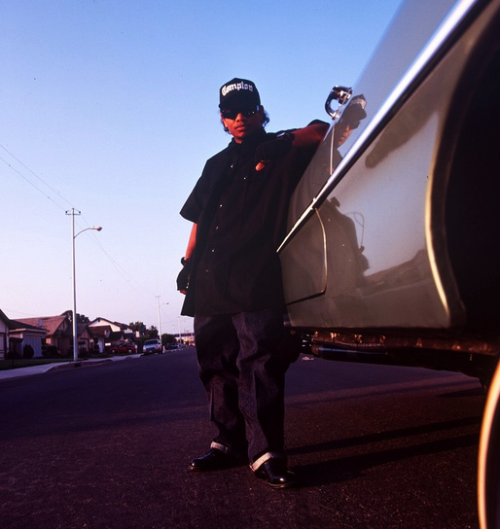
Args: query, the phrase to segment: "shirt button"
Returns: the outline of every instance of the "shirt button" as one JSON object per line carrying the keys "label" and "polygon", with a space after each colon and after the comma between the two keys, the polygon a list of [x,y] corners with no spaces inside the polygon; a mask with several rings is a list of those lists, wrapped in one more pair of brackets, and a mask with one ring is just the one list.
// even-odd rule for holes
{"label": "shirt button", "polygon": [[214,248],[212,248],[211,251],[213,253],[215,253],[216,249]]}

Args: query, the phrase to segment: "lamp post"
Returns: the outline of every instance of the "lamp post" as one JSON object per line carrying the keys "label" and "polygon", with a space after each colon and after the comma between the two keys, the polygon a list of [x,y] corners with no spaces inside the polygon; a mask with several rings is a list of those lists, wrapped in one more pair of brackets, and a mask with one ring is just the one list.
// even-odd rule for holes
{"label": "lamp post", "polygon": [[157,299],[158,322],[158,333],[162,348],[163,352],[162,334],[161,318],[160,307],[164,305],[169,305],[169,303],[168,302],[160,304],[160,298],[161,296],[157,295],[159,296],[155,296]]}
{"label": "lamp post", "polygon": [[157,307],[158,325],[158,333],[160,341],[161,341],[161,324],[160,305],[160,296],[158,295],[159,296],[155,296],[157,300]]}
{"label": "lamp post", "polygon": [[157,300],[157,304],[158,322],[158,331],[160,339],[161,339],[162,331],[161,318],[160,307],[164,306],[165,305],[169,305],[169,302],[161,303],[160,305],[160,297],[162,296],[155,296]]}
{"label": "lamp post", "polygon": [[94,226],[86,228],[75,234],[75,215],[81,215],[81,212],[73,208],[71,210],[65,211],[66,215],[71,215],[72,219],[72,263],[73,293],[73,316],[72,320],[73,326],[73,361],[76,365],[78,361],[78,347],[77,324],[76,297],[76,268],[75,241],[76,237],[85,231],[92,230],[99,231],[103,230],[101,226]]}

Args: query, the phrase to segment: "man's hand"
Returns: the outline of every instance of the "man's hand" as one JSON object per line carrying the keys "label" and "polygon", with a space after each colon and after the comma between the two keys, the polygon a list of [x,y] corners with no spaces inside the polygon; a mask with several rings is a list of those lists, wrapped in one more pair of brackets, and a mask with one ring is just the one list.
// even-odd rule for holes
{"label": "man's hand", "polygon": [[262,170],[267,164],[274,160],[282,157],[289,153],[292,147],[293,138],[293,134],[289,132],[285,132],[279,133],[275,139],[261,144],[256,148],[255,159],[257,161],[256,170],[258,171]]}
{"label": "man's hand", "polygon": [[181,292],[182,294],[186,294],[189,287],[190,276],[191,272],[191,263],[189,259],[187,260],[183,258],[181,260],[183,267],[177,277],[177,290]]}

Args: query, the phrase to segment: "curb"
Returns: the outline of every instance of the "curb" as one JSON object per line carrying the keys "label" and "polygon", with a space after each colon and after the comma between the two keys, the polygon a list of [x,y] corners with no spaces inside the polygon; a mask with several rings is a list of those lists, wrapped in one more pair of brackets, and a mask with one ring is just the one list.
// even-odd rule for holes
{"label": "curb", "polygon": [[0,381],[21,377],[40,374],[55,370],[64,370],[96,366],[115,361],[120,361],[133,358],[138,358],[142,355],[132,355],[120,357],[113,357],[102,359],[97,359],[83,360],[76,363],[71,362],[63,363],[46,364],[38,366],[34,366],[22,368],[17,368],[0,371]]}

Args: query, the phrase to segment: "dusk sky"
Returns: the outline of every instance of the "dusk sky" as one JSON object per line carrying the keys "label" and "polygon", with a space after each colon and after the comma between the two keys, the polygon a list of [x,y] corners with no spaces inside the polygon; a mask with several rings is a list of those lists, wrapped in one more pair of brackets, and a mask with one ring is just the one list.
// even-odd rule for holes
{"label": "dusk sky", "polygon": [[192,319],[179,316],[183,298],[174,285],[191,227],[178,213],[201,173],[205,160],[225,147],[230,139],[220,124],[217,105],[219,86],[236,76],[255,81],[270,117],[269,131],[302,126],[316,118],[329,120],[323,105],[333,85],[354,85],[402,0],[349,0],[314,0],[299,2],[259,0],[232,2],[211,0],[0,0],[0,63],[1,68],[0,175],[2,186],[0,210],[0,308],[12,319],[57,315],[72,308],[71,217],[65,213],[73,208],[82,212],[76,220],[76,233],[97,224],[103,231],[87,231],[76,236],[77,312],[92,318],[101,317],[125,323],[140,321],[159,327],[164,334],[192,329]]}

